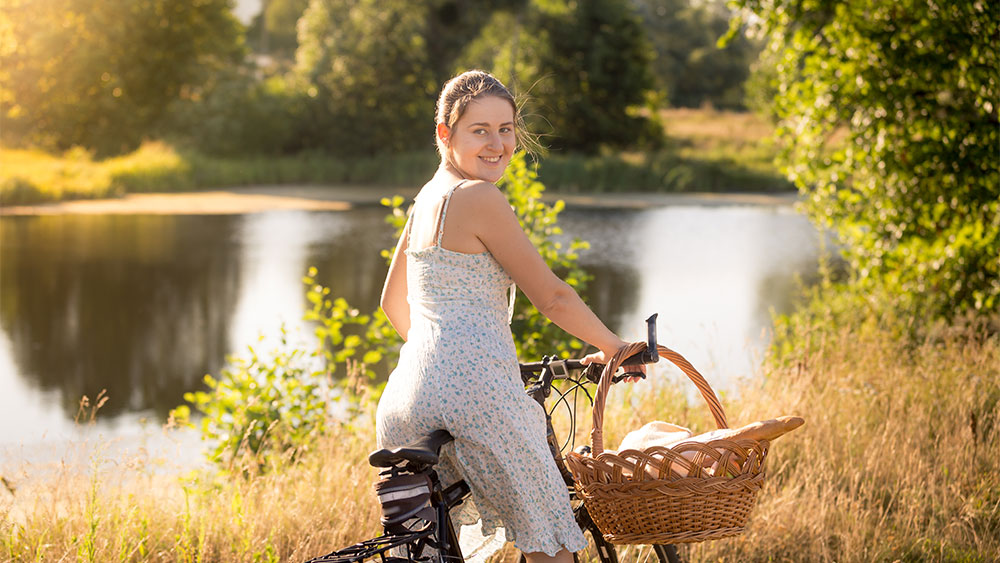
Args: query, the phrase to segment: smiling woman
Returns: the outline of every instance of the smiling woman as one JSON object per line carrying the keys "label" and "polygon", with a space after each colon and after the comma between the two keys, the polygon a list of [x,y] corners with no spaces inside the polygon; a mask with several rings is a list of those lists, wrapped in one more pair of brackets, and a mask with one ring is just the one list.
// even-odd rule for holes
{"label": "smiling woman", "polygon": [[624,345],[583,302],[571,286],[556,276],[526,235],[508,201],[494,183],[502,177],[523,134],[514,97],[496,78],[482,71],[468,71],[445,83],[437,105],[436,142],[442,159],[436,174],[420,190],[394,253],[380,303],[392,325],[406,341],[379,402],[376,431],[379,448],[395,448],[438,430],[447,430],[456,440],[443,448],[438,472],[446,484],[463,479],[471,486],[473,501],[454,517],[459,524],[479,524],[486,537],[502,527],[531,563],[572,561],[572,553],[587,546],[570,508],[568,492],[547,445],[544,412],[523,390],[510,325],[515,287],[519,287],[539,311],[566,331],[600,349],[584,360],[603,362]]}

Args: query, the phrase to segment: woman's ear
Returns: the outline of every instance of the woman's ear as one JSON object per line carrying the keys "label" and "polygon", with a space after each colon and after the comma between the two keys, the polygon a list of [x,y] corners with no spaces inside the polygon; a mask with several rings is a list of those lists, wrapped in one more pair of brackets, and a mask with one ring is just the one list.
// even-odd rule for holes
{"label": "woman's ear", "polygon": [[442,123],[437,123],[437,134],[438,138],[443,144],[448,145],[449,140],[450,136],[450,128],[446,124]]}

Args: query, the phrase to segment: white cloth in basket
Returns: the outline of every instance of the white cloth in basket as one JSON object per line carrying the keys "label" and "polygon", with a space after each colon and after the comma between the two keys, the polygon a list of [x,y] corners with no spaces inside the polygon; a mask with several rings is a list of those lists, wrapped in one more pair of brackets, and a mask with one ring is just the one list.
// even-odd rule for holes
{"label": "white cloth in basket", "polygon": [[[653,447],[660,446],[670,449],[679,444],[686,442],[708,443],[714,440],[772,440],[804,424],[804,419],[793,416],[783,416],[777,418],[752,423],[737,429],[719,429],[694,436],[691,430],[669,423],[658,421],[650,422],[639,429],[628,433],[622,441],[617,451],[605,450],[611,453],[620,455],[624,450],[633,450],[644,451]],[[680,476],[688,476],[690,471],[680,463],[674,462],[670,469]],[[698,453],[692,451],[684,451],[680,455],[692,462]],[[715,474],[716,464],[707,468],[710,473]],[[652,474],[651,468],[646,471]]]}

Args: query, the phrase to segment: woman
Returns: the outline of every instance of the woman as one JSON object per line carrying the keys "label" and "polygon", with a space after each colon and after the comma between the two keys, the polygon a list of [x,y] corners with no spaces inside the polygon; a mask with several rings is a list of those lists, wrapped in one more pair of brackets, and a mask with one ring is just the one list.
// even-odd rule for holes
{"label": "woman", "polygon": [[377,409],[378,447],[398,447],[442,427],[456,438],[443,448],[439,473],[446,484],[464,478],[472,488],[472,500],[455,519],[462,524],[474,523],[478,511],[486,535],[501,525],[530,563],[566,562],[587,545],[573,518],[566,488],[546,445],[544,412],[524,393],[509,325],[515,283],[544,315],[566,331],[600,349],[584,361],[605,363],[624,343],[595,316],[569,285],[556,277],[523,232],[510,205],[494,183],[501,178],[518,143],[520,121],[513,96],[496,78],[482,71],[468,71],[447,82],[438,98],[436,136],[441,162],[438,170],[417,196],[390,265],[380,305],[405,342]]}

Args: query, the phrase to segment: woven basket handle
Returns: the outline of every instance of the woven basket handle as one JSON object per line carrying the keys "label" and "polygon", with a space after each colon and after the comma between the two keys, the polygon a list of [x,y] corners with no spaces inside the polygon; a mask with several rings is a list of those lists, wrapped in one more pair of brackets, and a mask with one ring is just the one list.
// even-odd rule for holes
{"label": "woven basket handle", "polygon": [[[603,444],[603,418],[606,399],[615,373],[623,360],[647,349],[647,344],[643,342],[634,342],[619,349],[605,367],[602,373],[593,406],[593,426],[591,434],[592,448],[592,456],[596,457],[604,451]],[[681,355],[659,344],[657,351],[660,357],[668,360],[682,370],[696,386],[705,400],[712,414],[719,429],[724,429],[728,428],[725,412],[712,388],[698,371]]]}

